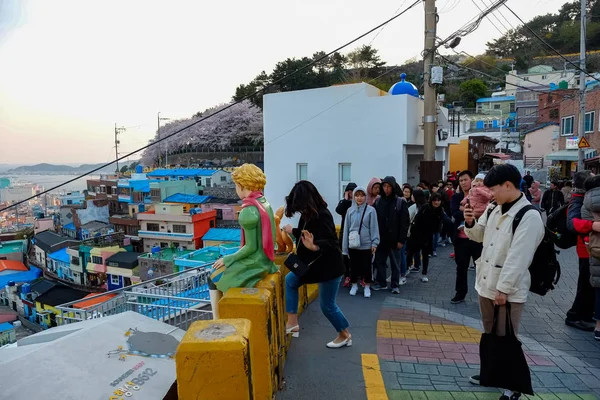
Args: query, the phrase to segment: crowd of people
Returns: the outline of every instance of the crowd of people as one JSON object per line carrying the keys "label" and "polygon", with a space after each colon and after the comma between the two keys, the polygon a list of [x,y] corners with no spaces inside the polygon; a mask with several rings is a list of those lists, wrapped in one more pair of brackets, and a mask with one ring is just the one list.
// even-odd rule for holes
{"label": "crowd of people", "polygon": [[[575,246],[579,260],[579,274],[576,294],[571,308],[565,316],[565,323],[577,329],[593,332],[596,340],[600,340],[600,177],[584,171],[575,174],[572,182],[552,182],[547,190],[543,191],[528,171],[523,178],[517,168],[509,164],[501,164],[493,167],[488,173],[475,175],[469,171],[448,172],[446,180],[433,183],[422,181],[415,188],[408,184],[399,185],[393,176],[372,179],[366,187],[350,183],[335,210],[343,218],[340,235],[336,235],[332,216],[325,202],[312,182],[298,181],[287,198],[286,215],[301,214],[299,229],[286,225],[282,229],[296,237],[298,245],[298,255],[311,265],[316,264],[303,278],[291,273],[286,276],[286,307],[288,314],[287,331],[297,336],[299,332],[297,314],[298,288],[305,283],[320,283],[321,310],[338,332],[338,336],[326,345],[332,349],[353,345],[348,322],[336,303],[336,295],[341,286],[349,288],[350,295],[355,296],[362,289],[364,297],[370,298],[373,291],[390,290],[392,294],[399,294],[410,273],[420,272],[420,282],[428,283],[429,259],[437,256],[437,246],[454,245],[452,256],[456,264],[455,296],[450,300],[453,305],[464,302],[469,291],[468,277],[469,269],[475,269],[475,290],[478,295],[482,321],[486,334],[506,335],[510,320],[514,334],[518,331],[523,308],[533,287],[532,265],[536,263],[538,246],[550,239],[550,246],[564,248]],[[522,394],[505,389],[502,400],[518,400]],[[474,384],[480,384],[480,375],[474,375],[469,380]],[[572,238],[572,244],[564,245],[565,239]]]}

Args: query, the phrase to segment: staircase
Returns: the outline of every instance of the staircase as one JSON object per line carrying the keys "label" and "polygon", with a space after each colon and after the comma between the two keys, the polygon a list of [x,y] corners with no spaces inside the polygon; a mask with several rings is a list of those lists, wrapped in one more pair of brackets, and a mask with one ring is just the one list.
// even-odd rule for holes
{"label": "staircase", "polygon": [[524,161],[524,165],[525,169],[530,170],[539,170],[543,169],[544,162],[544,158],[542,157],[525,157]]}

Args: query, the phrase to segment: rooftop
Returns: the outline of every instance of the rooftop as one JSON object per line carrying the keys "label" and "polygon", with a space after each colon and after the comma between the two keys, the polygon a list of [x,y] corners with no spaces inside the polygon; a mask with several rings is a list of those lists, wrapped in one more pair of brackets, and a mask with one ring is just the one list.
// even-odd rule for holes
{"label": "rooftop", "polygon": [[7,260],[0,260],[0,274],[1,274],[6,271],[27,271],[29,270],[23,263],[19,261]]}
{"label": "rooftop", "polygon": [[49,254],[48,257],[54,260],[65,263],[69,264],[70,262],[70,257],[67,253],[67,248],[64,248]]}
{"label": "rooftop", "polygon": [[207,241],[217,241],[240,242],[241,240],[241,229],[216,228],[211,228],[202,238],[202,240]]}
{"label": "rooftop", "polygon": [[146,253],[139,256],[139,258],[155,259],[159,259],[165,261],[171,261],[175,258],[186,256],[188,254],[193,252],[193,250],[176,250],[174,251],[169,248],[164,248],[160,252],[152,254],[153,253]]}
{"label": "rooftop", "polygon": [[70,223],[65,225],[64,224],[63,229],[68,230],[76,230],[76,227],[74,223]]}
{"label": "rooftop", "polygon": [[188,256],[187,259],[190,260],[205,263],[211,263],[217,260],[220,256],[220,250],[216,247],[208,247],[203,249],[198,250]]}
{"label": "rooftop", "polygon": [[5,254],[18,252],[22,252],[24,247],[25,242],[21,240],[14,240],[16,241],[0,242],[0,254]]}
{"label": "rooftop", "polygon": [[109,226],[111,225],[104,222],[98,221],[90,221],[92,222],[87,223],[82,226],[82,229],[84,229],[88,231],[95,231],[106,228],[111,227]]}
{"label": "rooftop", "polygon": [[43,278],[39,278],[41,279],[31,282],[30,292],[34,292],[40,295],[41,295],[45,293],[58,284],[54,282]]}
{"label": "rooftop", "polygon": [[34,244],[46,252],[50,250],[54,246],[60,243],[65,242],[72,239],[69,238],[50,231],[44,231],[34,236],[33,240]]}
{"label": "rooftop", "polygon": [[163,202],[168,203],[174,203],[195,204],[202,204],[210,201],[213,198],[210,196],[194,195],[190,194],[178,193],[168,197],[163,200]]}
{"label": "rooftop", "polygon": [[495,97],[481,98],[476,101],[478,103],[489,103],[498,102],[515,101],[515,96],[499,96]]}
{"label": "rooftop", "polygon": [[[91,293],[84,297],[82,301],[74,304],[72,308],[86,309],[97,305],[105,302],[114,298],[118,294],[112,293],[106,294],[102,296],[96,297],[100,293]],[[84,300],[93,297],[95,297],[88,300]]]}
{"label": "rooftop", "polygon": [[10,330],[15,329],[13,325],[8,322],[3,322],[5,323],[0,323],[0,333]]}
{"label": "rooftop", "polygon": [[135,268],[138,264],[138,257],[142,255],[141,253],[129,252],[120,252],[111,256],[106,259],[106,263],[109,267],[113,263],[117,264],[119,268],[127,268],[131,269]]}
{"label": "rooftop", "polygon": [[61,284],[57,284],[45,293],[37,297],[35,301],[45,305],[52,306],[57,306],[66,303],[81,299],[88,295],[89,293],[74,289],[70,287]]}
{"label": "rooftop", "polygon": [[148,177],[194,177],[198,176],[207,177],[211,176],[220,171],[219,170],[209,169],[157,169],[147,174]]}

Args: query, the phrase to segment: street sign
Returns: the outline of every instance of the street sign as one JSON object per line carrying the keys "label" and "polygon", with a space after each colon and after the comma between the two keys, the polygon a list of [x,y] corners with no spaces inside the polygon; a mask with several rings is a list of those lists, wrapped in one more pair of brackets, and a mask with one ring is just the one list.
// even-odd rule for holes
{"label": "street sign", "polygon": [[589,143],[585,137],[582,137],[579,142],[578,144],[578,148],[581,149],[585,148],[589,148],[591,147]]}

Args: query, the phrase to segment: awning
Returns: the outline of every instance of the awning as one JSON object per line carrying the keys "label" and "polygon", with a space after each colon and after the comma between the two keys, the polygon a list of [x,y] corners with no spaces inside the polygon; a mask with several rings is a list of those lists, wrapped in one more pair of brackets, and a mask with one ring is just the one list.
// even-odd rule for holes
{"label": "awning", "polygon": [[[559,161],[578,161],[578,150],[559,150],[561,151],[554,152],[547,155],[546,157],[548,160]],[[584,159],[590,158],[595,151],[597,150],[593,149],[587,149],[584,154]]]}
{"label": "awning", "polygon": [[498,159],[503,160],[508,160],[512,158],[509,155],[501,153],[487,153],[483,156],[487,156],[489,157]]}

